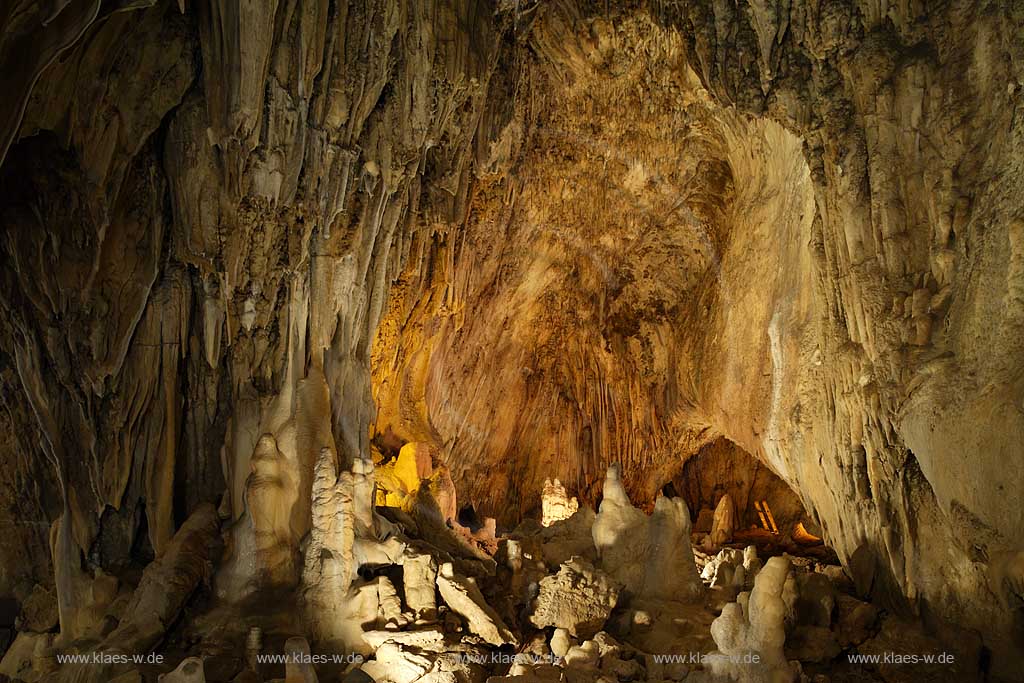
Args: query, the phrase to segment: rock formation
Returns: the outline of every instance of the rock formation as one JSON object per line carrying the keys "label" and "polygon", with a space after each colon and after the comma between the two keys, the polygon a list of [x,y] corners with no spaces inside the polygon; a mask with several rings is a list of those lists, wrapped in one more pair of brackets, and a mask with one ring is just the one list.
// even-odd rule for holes
{"label": "rock formation", "polygon": [[[1024,16],[1016,1],[812,1],[351,0],[249,3],[154,0],[8,0],[0,15],[0,489],[0,643],[20,672],[38,643],[34,674],[51,673],[58,652],[180,646],[206,662],[237,649],[253,625],[275,641],[306,636],[310,646],[370,654],[365,629],[441,628],[445,654],[531,641],[528,604],[575,554],[622,584],[622,611],[605,624],[649,643],[673,643],[672,617],[705,636],[690,519],[712,545],[748,543],[752,495],[775,509],[781,537],[760,541],[775,556],[795,527],[808,547],[820,538],[842,564],[820,574],[854,586],[858,599],[925,627],[920,643],[973,643],[971,665],[993,680],[1015,678],[1024,657],[1019,631],[1024,607],[1024,376],[1024,115]],[[571,667],[522,665],[528,679],[576,678],[581,670],[661,677],[639,649],[603,654],[597,636],[566,648]],[[382,640],[384,662],[427,682],[457,676],[442,654]],[[807,579],[792,638],[836,638],[822,580]],[[727,647],[779,653],[778,638],[729,607]],[[738,590],[750,584],[749,559],[726,556],[708,579]],[[882,622],[849,630],[881,649],[897,628]],[[130,680],[144,672],[117,667],[80,676]],[[757,575],[752,593],[778,579],[774,556]],[[508,566],[492,557],[509,538],[520,545]],[[225,625],[218,635],[189,631],[205,622]],[[648,609],[672,597],[677,616]],[[731,498],[717,519],[701,511]]]}
{"label": "rock formation", "polygon": [[175,670],[167,674],[161,675],[158,679],[158,683],[206,683],[202,660],[192,657],[183,660]]}
{"label": "rock formation", "polygon": [[650,517],[633,507],[623,486],[619,467],[614,465],[609,468],[605,479],[604,496],[593,526],[593,538],[601,567],[631,595],[640,598],[685,600],[700,595],[701,589],[690,545],[691,522],[688,509],[682,499],[659,496]]}
{"label": "rock formation", "polygon": [[717,675],[726,676],[731,681],[793,681],[795,674],[784,655],[786,603],[783,596],[787,580],[791,580],[789,562],[783,558],[771,558],[759,574],[750,593],[741,593],[738,602],[728,604],[712,625],[711,631],[720,654],[710,656],[711,670]]}
{"label": "rock formation", "polygon": [[719,547],[732,540],[733,534],[735,527],[735,507],[732,499],[729,494],[725,494],[719,501],[714,512],[710,534],[708,539],[712,547]]}
{"label": "rock formation", "polygon": [[538,628],[552,626],[564,630],[573,637],[590,638],[603,628],[619,598],[619,587],[605,574],[579,558],[573,558],[561,566],[557,573],[541,580],[530,621]]}
{"label": "rock formation", "polygon": [[579,508],[578,500],[574,497],[570,498],[567,491],[557,478],[553,480],[545,479],[542,493],[542,507],[541,524],[546,528],[555,522],[570,518]]}
{"label": "rock formation", "polygon": [[469,630],[493,645],[516,644],[517,640],[501,619],[486,602],[472,578],[467,578],[456,575],[452,563],[446,563],[440,567],[436,580],[439,593],[449,607],[467,621]]}

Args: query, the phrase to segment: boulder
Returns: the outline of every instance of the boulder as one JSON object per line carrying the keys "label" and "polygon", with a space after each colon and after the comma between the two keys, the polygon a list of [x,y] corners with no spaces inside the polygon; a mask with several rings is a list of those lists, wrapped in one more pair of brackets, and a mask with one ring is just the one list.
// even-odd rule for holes
{"label": "boulder", "polygon": [[486,602],[472,578],[459,577],[455,573],[452,563],[446,562],[441,567],[436,580],[441,597],[449,607],[465,619],[471,631],[493,645],[517,644],[517,640],[498,615]]}
{"label": "boulder", "polygon": [[160,675],[157,679],[159,683],[205,683],[206,679],[202,660],[197,657],[189,657],[184,660],[171,672]]}
{"label": "boulder", "polygon": [[572,636],[587,638],[601,630],[618,601],[619,595],[619,586],[604,573],[580,558],[573,558],[561,566],[558,572],[541,580],[533,612],[530,618],[531,623],[540,628],[551,626],[566,629]]}
{"label": "boulder", "polygon": [[873,605],[844,594],[839,594],[836,599],[836,629],[839,644],[843,647],[857,646],[872,636],[878,620],[879,610]]}
{"label": "boulder", "polygon": [[39,584],[35,584],[31,592],[22,604],[20,614],[17,620],[18,631],[44,632],[51,631],[57,627],[59,622],[59,617],[56,594],[51,590]]}
{"label": "boulder", "polygon": [[801,625],[828,628],[832,620],[832,613],[835,603],[835,590],[830,580],[822,574],[813,572],[797,574],[798,597],[796,604],[796,622]]}
{"label": "boulder", "polygon": [[302,637],[292,637],[286,641],[284,651],[287,656],[285,669],[286,673],[285,683],[318,683],[318,679],[310,659],[311,652],[308,641]]}
{"label": "boulder", "polygon": [[380,645],[375,654],[375,659],[362,664],[360,669],[371,677],[377,683],[412,683],[425,675],[433,666],[433,660],[429,657],[419,653],[399,643],[390,641]]}
{"label": "boulder", "polygon": [[551,638],[550,644],[550,648],[553,655],[562,659],[573,645],[568,629],[559,627],[555,629]]}

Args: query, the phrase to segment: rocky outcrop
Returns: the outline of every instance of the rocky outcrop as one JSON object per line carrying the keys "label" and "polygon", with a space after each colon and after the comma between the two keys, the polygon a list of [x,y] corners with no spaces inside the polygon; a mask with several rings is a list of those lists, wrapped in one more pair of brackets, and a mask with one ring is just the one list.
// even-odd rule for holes
{"label": "rocky outcrop", "polygon": [[530,617],[531,623],[539,628],[553,626],[566,631],[574,637],[589,638],[601,630],[619,600],[619,586],[602,572],[579,558],[573,558],[561,566],[556,574],[550,575],[540,581],[534,609]]}
{"label": "rocky outcrop", "polygon": [[545,479],[541,497],[542,512],[541,517],[541,525],[547,527],[558,521],[567,519],[577,512],[579,505],[577,497],[570,497],[564,485],[556,478],[555,480]]}

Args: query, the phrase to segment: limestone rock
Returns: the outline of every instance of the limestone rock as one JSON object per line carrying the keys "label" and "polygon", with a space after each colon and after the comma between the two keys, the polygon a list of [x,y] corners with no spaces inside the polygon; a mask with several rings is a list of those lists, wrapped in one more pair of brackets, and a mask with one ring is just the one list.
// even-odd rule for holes
{"label": "limestone rock", "polygon": [[713,547],[719,547],[731,541],[735,527],[735,506],[730,495],[725,493],[719,501],[715,509],[712,525],[709,538],[710,542]]}
{"label": "limestone rock", "polygon": [[550,646],[551,651],[557,658],[563,658],[573,644],[571,639],[569,630],[564,627],[556,627],[551,637]]}
{"label": "limestone rock", "polygon": [[433,475],[432,458],[428,444],[411,442],[404,445],[396,458],[385,464],[375,467],[375,478],[378,484],[376,505],[408,509],[413,505],[416,494],[423,480],[429,480]]}
{"label": "limestone rock", "polygon": [[378,625],[382,627],[400,628],[408,623],[409,619],[403,614],[401,600],[392,582],[385,576],[379,576],[374,579],[377,589],[379,610]]}
{"label": "limestone rock", "polygon": [[285,665],[285,683],[318,683],[318,678],[310,660],[311,651],[308,641],[301,637],[292,637],[287,640],[284,647],[284,653],[288,658]]}
{"label": "limestone rock", "polygon": [[577,512],[579,505],[578,500],[574,497],[570,498],[566,489],[557,478],[553,480],[545,479],[542,494],[542,510],[541,525],[548,528],[555,522],[568,519]]}
{"label": "limestone rock", "polygon": [[574,637],[589,638],[602,629],[619,598],[619,586],[604,573],[580,558],[573,558],[561,566],[558,572],[541,580],[533,612],[529,620],[538,628],[553,626],[560,629],[565,629]]}
{"label": "limestone rock", "polygon": [[827,629],[832,622],[832,614],[836,599],[834,587],[828,578],[820,574],[814,572],[797,574],[797,583],[799,596],[795,605],[797,622],[802,625],[823,627]]}
{"label": "limestone rock", "polygon": [[299,495],[299,476],[297,464],[288,459],[278,448],[273,434],[264,434],[258,441],[250,461],[251,473],[245,483],[244,512],[228,532],[228,540],[224,562],[216,580],[219,598],[239,602],[261,588],[290,587],[298,580],[298,540],[292,533],[292,517]]}
{"label": "limestone rock", "polygon": [[390,642],[420,651],[436,653],[442,653],[445,649],[445,636],[438,626],[420,629],[403,631],[385,630],[364,632],[363,637],[367,644],[375,650],[385,643]]}
{"label": "limestone rock", "polygon": [[211,565],[216,544],[219,522],[216,510],[211,504],[199,506],[173,537],[163,555],[147,567],[125,610],[124,616],[117,628],[104,639],[104,647],[116,647],[129,652],[146,652],[161,638],[198,585],[212,576]]}
{"label": "limestone rock", "polygon": [[416,618],[430,621],[436,617],[436,586],[437,564],[433,557],[427,554],[407,551],[402,564],[403,570],[403,582],[406,603],[413,612]]}
{"label": "limestone rock", "polygon": [[592,530],[597,517],[592,508],[584,506],[567,519],[555,521],[538,534],[541,544],[541,552],[545,563],[551,567],[557,567],[575,555],[591,561],[595,561],[597,552],[594,543]]}
{"label": "limestone rock", "polygon": [[53,634],[24,632],[19,632],[0,660],[0,675],[4,675],[14,679],[26,679],[30,677],[33,666],[33,659],[37,650],[50,647],[54,640]]}
{"label": "limestone rock", "polygon": [[467,621],[469,630],[493,645],[516,644],[517,640],[498,615],[486,602],[475,583],[470,579],[457,576],[451,563],[444,563],[440,568],[436,580],[439,592],[445,603]]}
{"label": "limestone rock", "polygon": [[588,669],[597,667],[600,659],[600,651],[598,645],[592,640],[585,640],[582,644],[570,647],[564,657],[564,667],[571,668]]}
{"label": "limestone rock", "polygon": [[189,657],[182,661],[175,670],[169,673],[163,674],[158,677],[159,683],[206,683],[204,671],[203,662],[200,658],[194,657]]}
{"label": "limestone rock", "polygon": [[743,565],[740,551],[730,548],[725,548],[718,552],[704,567],[701,573],[701,578],[710,582],[713,587],[733,586],[733,579],[737,568]]}
{"label": "limestone rock", "polygon": [[[728,676],[740,681],[759,681],[767,670],[767,680],[793,680],[793,672],[784,655],[786,605],[782,595],[790,575],[790,562],[783,557],[772,557],[765,565],[756,578],[753,590],[750,594],[741,594],[738,602],[728,604],[712,624],[711,631],[719,652],[726,657],[712,656],[709,661],[711,670],[717,675]],[[755,667],[733,660],[729,657],[741,657],[753,652],[759,653],[761,665]]]}
{"label": "limestone rock", "polygon": [[698,575],[690,542],[690,532],[691,528],[689,512],[683,499],[660,496],[656,499],[653,513],[648,520],[647,564],[641,593],[644,597],[659,600],[691,600],[699,597],[704,591]]}
{"label": "limestone rock", "polygon": [[834,633],[827,626],[807,625],[799,625],[787,637],[785,644],[786,659],[815,663],[828,662],[840,654],[841,648]]}
{"label": "limestone rock", "polygon": [[879,611],[877,607],[840,593],[836,598],[836,627],[839,644],[843,647],[856,646],[863,642],[872,636],[878,620]]}
{"label": "limestone rock", "polygon": [[615,465],[608,469],[604,484],[604,497],[593,527],[593,537],[601,567],[631,595],[665,599],[687,600],[699,596],[702,590],[690,544],[691,523],[686,505],[681,499],[659,496],[655,503],[654,514],[650,518],[631,504],[622,483],[619,467]]}
{"label": "limestone rock", "polygon": [[378,683],[412,683],[422,678],[434,665],[431,659],[401,645],[394,642],[386,642],[376,649],[374,660],[363,663],[360,668]]}
{"label": "limestone rock", "polygon": [[59,624],[59,617],[56,597],[53,592],[36,583],[31,592],[22,605],[21,612],[18,618],[17,625],[20,631],[45,632],[52,630]]}

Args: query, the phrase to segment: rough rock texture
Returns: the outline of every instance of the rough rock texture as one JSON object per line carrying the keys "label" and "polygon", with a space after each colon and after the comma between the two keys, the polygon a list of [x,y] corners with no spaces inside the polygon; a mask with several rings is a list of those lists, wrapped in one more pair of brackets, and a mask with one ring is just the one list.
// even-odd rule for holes
{"label": "rough rock texture", "polygon": [[436,579],[439,593],[450,608],[466,620],[469,630],[493,645],[517,644],[517,640],[499,616],[487,603],[473,579],[457,576],[451,563],[446,563],[440,567]]}
{"label": "rough rock texture", "polygon": [[211,575],[216,543],[217,521],[216,513],[212,505],[203,505],[187,520],[171,540],[164,555],[148,566],[125,609],[124,615],[117,628],[106,637],[104,645],[119,648],[126,652],[146,652],[157,643],[177,616],[185,602],[201,583],[208,582]]}
{"label": "rough rock texture", "polygon": [[720,547],[726,543],[731,542],[736,525],[736,517],[735,506],[731,496],[727,493],[720,498],[714,510],[709,538],[711,545],[715,547]]}
{"label": "rough rock texture", "polygon": [[183,660],[177,668],[172,672],[159,676],[158,683],[206,683],[202,659],[191,657]]}
{"label": "rough rock texture", "polygon": [[[728,494],[734,502],[736,515],[736,528],[764,527],[755,504],[766,501],[779,531],[784,534],[791,533],[797,523],[813,526],[799,498],[788,485],[772,472],[770,468],[723,437],[705,446],[686,462],[680,473],[673,478],[674,486],[686,500],[695,519],[713,512],[724,495]],[[701,528],[695,523],[695,529],[707,534],[711,527]]]}
{"label": "rough rock texture", "polygon": [[613,465],[606,474],[603,497],[592,531],[600,568],[606,572],[633,597],[661,600],[684,600],[698,597],[702,591],[690,542],[691,519],[684,500],[659,495],[651,515],[633,507],[622,483],[619,466]]}
{"label": "rough rock texture", "polygon": [[619,586],[605,574],[580,558],[573,558],[561,566],[557,573],[541,580],[533,612],[530,616],[530,622],[539,628],[551,626],[565,630],[574,637],[589,638],[601,630],[619,599]]}
{"label": "rough rock texture", "polygon": [[[740,594],[738,602],[729,603],[712,625],[711,632],[719,651],[710,658],[710,668],[716,675],[727,676],[730,680],[747,681],[793,681],[794,674],[783,650],[786,639],[785,620],[787,607],[783,595],[786,582],[791,578],[789,561],[778,556],[769,560],[758,574],[752,592]],[[758,653],[760,660],[742,660],[741,658],[752,653]]]}
{"label": "rough rock texture", "polygon": [[[0,9],[0,321],[1,592],[20,602],[51,574],[66,637],[88,633],[111,585],[170,552],[175,533],[202,504],[217,503],[233,526],[228,549],[255,559],[236,591],[334,573],[343,592],[356,568],[326,552],[294,556],[333,516],[316,512],[314,489],[325,447],[337,476],[369,477],[370,441],[396,453],[406,442],[425,443],[452,474],[439,525],[456,515],[454,490],[480,513],[510,523],[539,507],[543,480],[555,476],[584,504],[597,502],[607,465],[622,462],[624,491],[650,511],[660,490],[703,446],[727,438],[790,485],[861,591],[906,614],[938,615],[982,634],[996,672],[1018,671],[1024,567],[1024,474],[1024,225],[1018,201],[1024,194],[1024,46],[1019,2],[719,1],[609,3],[504,1],[195,3],[13,0]],[[253,466],[266,472],[266,502],[246,507]],[[365,558],[395,555],[368,522]],[[95,594],[79,620],[76,595]],[[293,477],[294,501],[279,491]]]}
{"label": "rough rock texture", "polygon": [[541,515],[541,524],[546,527],[550,526],[555,522],[570,518],[579,508],[577,497],[570,497],[564,486],[557,478],[553,480],[545,479],[541,497],[542,510]]}

